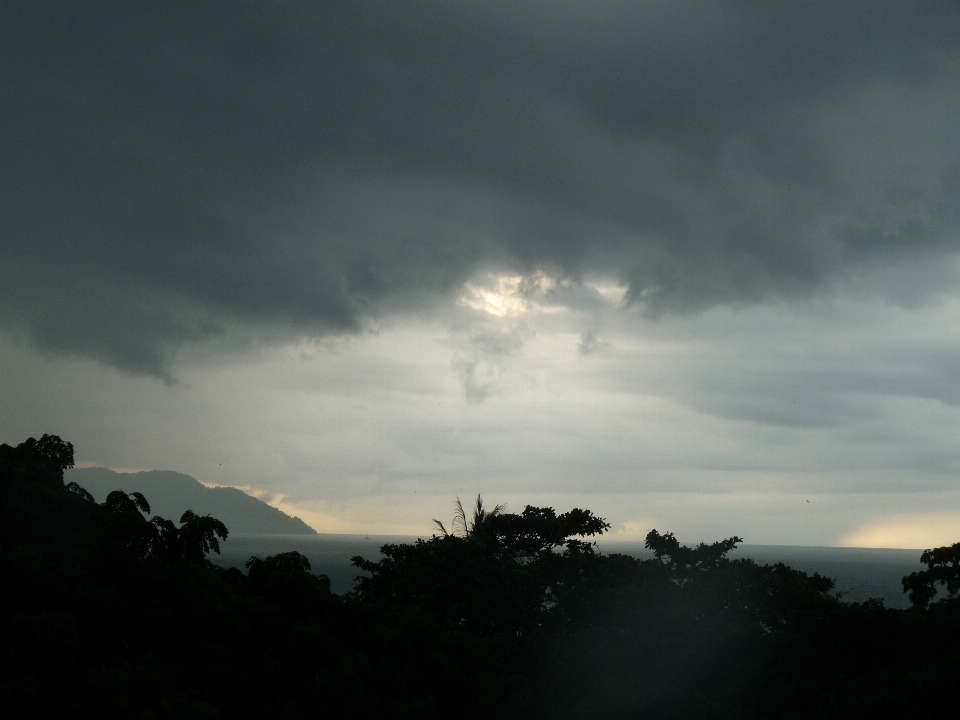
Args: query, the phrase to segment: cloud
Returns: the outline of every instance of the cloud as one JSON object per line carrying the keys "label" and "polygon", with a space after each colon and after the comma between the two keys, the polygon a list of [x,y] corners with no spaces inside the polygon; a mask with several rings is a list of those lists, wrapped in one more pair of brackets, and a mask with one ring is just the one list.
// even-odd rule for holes
{"label": "cloud", "polygon": [[513,359],[521,353],[525,342],[534,336],[533,332],[522,323],[505,328],[490,327],[472,334],[467,341],[465,348],[455,353],[450,365],[460,380],[466,398],[472,402],[483,402],[491,394],[518,384],[529,387],[533,380],[529,375],[512,373]]}
{"label": "cloud", "polygon": [[641,517],[622,522],[618,527],[612,529],[611,533],[613,537],[628,538],[641,540],[645,538],[648,532],[656,528],[658,524],[655,520],[649,518]]}
{"label": "cloud", "polygon": [[[752,543],[831,545],[891,514],[917,515],[958,510],[956,437],[960,424],[960,406],[914,391],[953,393],[947,376],[931,372],[949,357],[957,326],[955,301],[911,311],[847,300],[725,310],[653,321],[611,309],[604,332],[618,348],[602,361],[577,355],[583,318],[573,312],[532,314],[523,319],[536,333],[513,338],[510,326],[521,319],[490,317],[489,325],[405,321],[334,344],[306,341],[223,358],[188,349],[180,363],[181,384],[169,386],[81,359],[47,357],[0,336],[2,354],[0,436],[10,443],[51,431],[75,443],[79,461],[101,466],[174,469],[211,484],[257,487],[318,528],[330,532],[429,532],[429,518],[447,517],[452,497],[482,496],[520,510],[526,504],[590,508],[620,531],[632,522],[638,540],[646,522],[689,543],[739,534]],[[458,354],[504,365],[482,402],[471,402],[450,361]],[[847,392],[841,381],[857,374],[873,379]],[[786,422],[793,411],[806,422]]]}
{"label": "cloud", "polygon": [[603,353],[612,349],[611,343],[601,339],[594,330],[588,329],[581,333],[580,340],[578,344],[578,351],[581,356],[587,356],[599,353]]}
{"label": "cloud", "polygon": [[[234,331],[281,339],[359,332],[374,319],[454,301],[480,275],[529,276],[538,268],[557,280],[567,299],[592,275],[614,277],[627,288],[626,300],[652,316],[816,294],[868,268],[911,263],[933,265],[958,249],[960,71],[956,5],[866,2],[740,5],[488,1],[467,6],[444,3],[245,4],[156,8],[37,2],[5,5],[0,23],[0,91],[11,109],[0,120],[6,150],[0,174],[0,326],[46,351],[94,358],[126,370],[173,379],[172,365],[182,349]],[[919,276],[879,290],[897,297],[924,298],[943,289]]]}

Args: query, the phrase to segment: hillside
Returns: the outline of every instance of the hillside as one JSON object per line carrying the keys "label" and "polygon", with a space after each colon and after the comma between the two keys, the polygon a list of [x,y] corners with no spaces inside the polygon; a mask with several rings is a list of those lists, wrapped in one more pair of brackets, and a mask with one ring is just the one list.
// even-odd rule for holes
{"label": "hillside", "polygon": [[117,473],[103,467],[69,469],[66,474],[66,482],[74,481],[88,490],[99,503],[113,490],[138,491],[146,497],[154,514],[177,521],[185,510],[189,509],[201,515],[209,514],[225,523],[231,533],[256,534],[315,535],[315,531],[297,517],[292,517],[235,488],[208,488],[191,476],[171,471],[151,471],[135,473]]}

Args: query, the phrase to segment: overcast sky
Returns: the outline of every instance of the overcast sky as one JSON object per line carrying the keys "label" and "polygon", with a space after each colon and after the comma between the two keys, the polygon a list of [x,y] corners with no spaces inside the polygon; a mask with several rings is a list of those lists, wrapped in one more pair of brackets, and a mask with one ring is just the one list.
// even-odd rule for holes
{"label": "overcast sky", "polygon": [[74,442],[79,462],[121,469],[170,469],[253,492],[327,532],[421,533],[477,491],[517,512],[528,504],[587,507],[608,518],[621,537],[640,537],[653,526],[694,542],[738,534],[755,543],[924,547],[960,540],[960,6],[955,3],[865,2],[317,2],[306,3],[2,3],[0,14],[0,441],[12,443],[50,431]]}

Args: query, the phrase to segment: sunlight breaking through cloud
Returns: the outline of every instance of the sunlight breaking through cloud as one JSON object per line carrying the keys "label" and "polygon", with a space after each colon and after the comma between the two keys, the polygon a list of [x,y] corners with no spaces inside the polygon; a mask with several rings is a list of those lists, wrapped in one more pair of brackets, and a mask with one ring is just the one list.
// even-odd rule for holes
{"label": "sunlight breaking through cloud", "polygon": [[459,300],[461,304],[472,309],[482,311],[496,317],[515,317],[532,311],[545,312],[556,312],[563,309],[560,304],[544,302],[550,292],[557,288],[558,280],[540,270],[525,275],[504,274],[500,275],[488,274],[486,283],[481,284],[469,282],[464,284],[464,293]]}

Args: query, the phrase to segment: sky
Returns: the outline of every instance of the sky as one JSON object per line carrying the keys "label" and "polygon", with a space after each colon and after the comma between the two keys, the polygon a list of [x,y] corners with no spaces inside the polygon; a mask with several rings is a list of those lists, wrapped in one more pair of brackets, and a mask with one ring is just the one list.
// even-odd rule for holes
{"label": "sky", "polygon": [[589,508],[610,521],[615,537],[640,539],[652,527],[694,542],[738,535],[750,543],[930,548],[960,540],[960,11],[958,3],[614,1],[316,2],[305,3],[2,3],[0,15],[0,441],[14,444],[49,431],[74,443],[78,463],[122,470],[171,469],[213,484],[241,487],[325,532],[422,534],[475,494],[519,512],[526,504]]}

